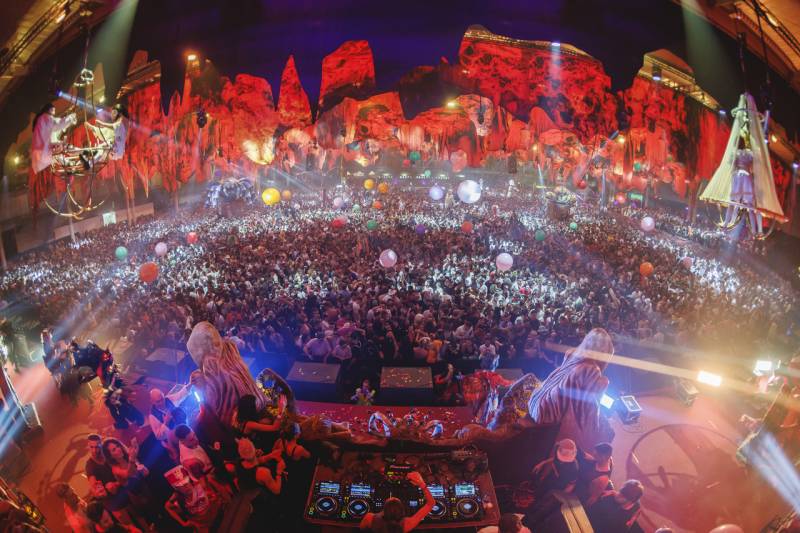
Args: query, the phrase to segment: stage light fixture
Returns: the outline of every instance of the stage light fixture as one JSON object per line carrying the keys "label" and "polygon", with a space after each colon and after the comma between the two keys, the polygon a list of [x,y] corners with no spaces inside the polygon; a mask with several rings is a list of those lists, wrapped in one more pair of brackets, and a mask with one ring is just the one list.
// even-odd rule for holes
{"label": "stage light fixture", "polygon": [[105,102],[105,96],[103,95],[101,95],[98,100],[101,104]]}
{"label": "stage light fixture", "polygon": [[777,139],[776,135],[772,134],[770,137],[770,141],[774,143],[775,141],[776,143],[778,139]]}
{"label": "stage light fixture", "polygon": [[703,370],[698,372],[697,378],[697,382],[717,387],[721,386],[722,382],[722,376]]}
{"label": "stage light fixture", "polygon": [[14,165],[18,165],[20,161],[20,157],[17,155],[16,154],[13,158],[13,163]]}
{"label": "stage light fixture", "polygon": [[798,170],[800,167],[800,162],[799,162],[795,160],[792,164],[792,168],[795,170]]}
{"label": "stage light fixture", "polygon": [[662,80],[662,70],[660,66],[654,65],[652,68],[652,79],[657,82]]}
{"label": "stage light fixture", "polygon": [[757,360],[754,369],[754,374],[758,376],[767,373],[771,372],[773,369],[773,362],[770,360]]}
{"label": "stage light fixture", "polygon": [[447,102],[446,106],[451,109],[455,108],[458,106],[458,102],[454,100],[451,100]]}
{"label": "stage light fixture", "polygon": [[633,395],[624,395],[619,397],[619,402],[616,402],[616,410],[623,424],[627,425],[638,422],[643,409]]}
{"label": "stage light fixture", "polygon": [[561,47],[561,43],[557,41],[555,41],[551,43],[551,47],[557,49],[558,49]]}
{"label": "stage light fixture", "polygon": [[623,135],[619,135],[617,138],[617,142],[621,144],[624,144],[625,142],[625,138]]}
{"label": "stage light fixture", "polygon": [[189,53],[187,56],[187,61],[192,62],[196,61],[197,59],[197,55],[194,53]]}
{"label": "stage light fixture", "polygon": [[695,385],[691,381],[683,379],[677,379],[675,383],[676,390],[676,394],[679,400],[687,406],[691,406],[699,394],[699,392]]}
{"label": "stage light fixture", "polygon": [[720,108],[718,112],[719,112],[720,115],[724,117],[725,115],[726,117],[727,113],[725,109]]}
{"label": "stage light fixture", "polygon": [[615,402],[615,401],[612,397],[607,394],[604,393],[601,398],[599,403],[603,407],[607,409],[611,409]]}

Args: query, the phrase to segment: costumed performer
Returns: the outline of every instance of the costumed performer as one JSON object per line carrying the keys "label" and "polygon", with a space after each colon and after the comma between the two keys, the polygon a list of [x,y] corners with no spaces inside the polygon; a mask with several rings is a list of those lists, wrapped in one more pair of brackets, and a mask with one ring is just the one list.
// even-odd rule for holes
{"label": "costumed performer", "polygon": [[[110,110],[111,122],[106,122],[96,118],[94,124],[88,123],[87,125],[95,135],[99,142],[98,147],[108,148],[109,152],[109,159],[116,161],[122,159],[124,155],[128,131],[128,127],[127,120],[129,117],[126,107],[121,104],[117,104]],[[99,153],[95,153],[95,159],[99,158]]]}
{"label": "costumed performer", "polygon": [[605,419],[600,416],[598,404],[610,381],[602,373],[613,355],[614,347],[610,335],[603,328],[594,328],[585,337],[577,348],[567,352],[563,363],[544,380],[541,387],[532,393],[528,406],[529,414],[535,424],[549,425],[554,424],[560,425],[557,440],[569,438],[575,441],[583,449],[589,449],[601,442],[610,442],[613,437],[613,432]]}
{"label": "costumed performer", "polygon": [[732,111],[734,119],[725,152],[719,166],[712,177],[708,185],[700,196],[701,200],[727,206],[724,227],[730,230],[736,223],[736,216],[746,210],[751,232],[755,235],[762,235],[762,217],[774,218],[778,223],[788,221],[777,195],[763,123],[753,97],[746,93],[740,96],[738,107]]}
{"label": "costumed performer", "polygon": [[30,151],[31,164],[29,170],[29,188],[33,207],[37,206],[41,199],[48,195],[51,175],[49,169],[53,161],[53,143],[60,143],[60,135],[68,128],[78,122],[75,113],[57,118],[55,106],[51,103],[46,103],[35,116],[32,123],[32,137]]}

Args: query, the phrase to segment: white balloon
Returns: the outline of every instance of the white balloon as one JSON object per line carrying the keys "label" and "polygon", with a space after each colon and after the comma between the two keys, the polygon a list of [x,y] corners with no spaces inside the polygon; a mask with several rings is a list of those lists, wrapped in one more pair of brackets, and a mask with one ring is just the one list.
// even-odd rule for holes
{"label": "white balloon", "polygon": [[333,204],[334,208],[338,209],[341,208],[344,203],[344,200],[340,197],[336,197],[335,199],[334,197]]}
{"label": "white balloon", "polygon": [[156,244],[155,248],[155,252],[158,257],[161,257],[167,254],[167,247],[166,243],[162,242],[160,242]]}
{"label": "white balloon", "polygon": [[397,255],[394,251],[390,249],[386,249],[381,252],[379,259],[380,264],[385,268],[390,268],[396,265],[398,259]]}
{"label": "white balloon", "polygon": [[649,216],[645,216],[641,221],[640,226],[644,232],[648,232],[652,231],[655,227],[655,222],[653,218]]}
{"label": "white balloon", "polygon": [[495,263],[499,271],[507,271],[511,269],[513,265],[513,256],[504,252],[499,254],[496,258]]}
{"label": "white balloon", "polygon": [[462,202],[469,204],[475,203],[481,199],[481,186],[476,182],[472,180],[465,180],[459,184],[457,191],[457,195]]}
{"label": "white balloon", "polygon": [[429,190],[429,197],[434,201],[440,201],[444,196],[444,190],[437,185],[433,185]]}

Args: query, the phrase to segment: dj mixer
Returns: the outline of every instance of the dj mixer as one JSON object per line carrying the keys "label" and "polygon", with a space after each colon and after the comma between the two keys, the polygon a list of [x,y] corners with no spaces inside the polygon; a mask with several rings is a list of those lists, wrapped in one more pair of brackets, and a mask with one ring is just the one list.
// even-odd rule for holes
{"label": "dj mixer", "polygon": [[419,527],[425,528],[485,525],[495,523],[499,517],[495,502],[494,490],[485,455],[478,451],[426,454],[376,454],[344,453],[339,465],[318,465],[307,504],[305,516],[308,521],[320,524],[351,526],[359,523],[368,512],[379,513],[389,497],[398,498],[406,505],[406,516],[412,515],[425,504],[423,491],[406,479],[409,472],[416,471],[420,473],[435,501],[434,507]]}

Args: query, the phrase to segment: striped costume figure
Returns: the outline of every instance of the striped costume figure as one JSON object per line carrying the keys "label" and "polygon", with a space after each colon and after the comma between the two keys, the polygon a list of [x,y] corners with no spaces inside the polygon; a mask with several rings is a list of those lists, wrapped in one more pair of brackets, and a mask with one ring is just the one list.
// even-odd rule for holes
{"label": "striped costume figure", "polygon": [[255,396],[258,412],[263,412],[267,406],[267,398],[258,386],[243,361],[236,345],[229,340],[221,338],[215,327],[208,322],[201,322],[195,325],[187,342],[188,351],[199,368],[192,374],[192,383],[202,391],[204,406],[213,412],[224,426],[230,427],[239,399],[248,394]]}
{"label": "striped costume figure", "polygon": [[601,421],[598,404],[609,383],[603,372],[613,354],[613,344],[610,336],[604,329],[596,328],[587,334],[580,345],[574,350],[566,354],[564,362],[544,380],[541,387],[533,392],[528,404],[529,414],[536,424],[550,425],[555,424],[560,425],[558,439],[569,438],[573,440],[583,449],[590,449],[598,443],[610,441],[610,427]]}

